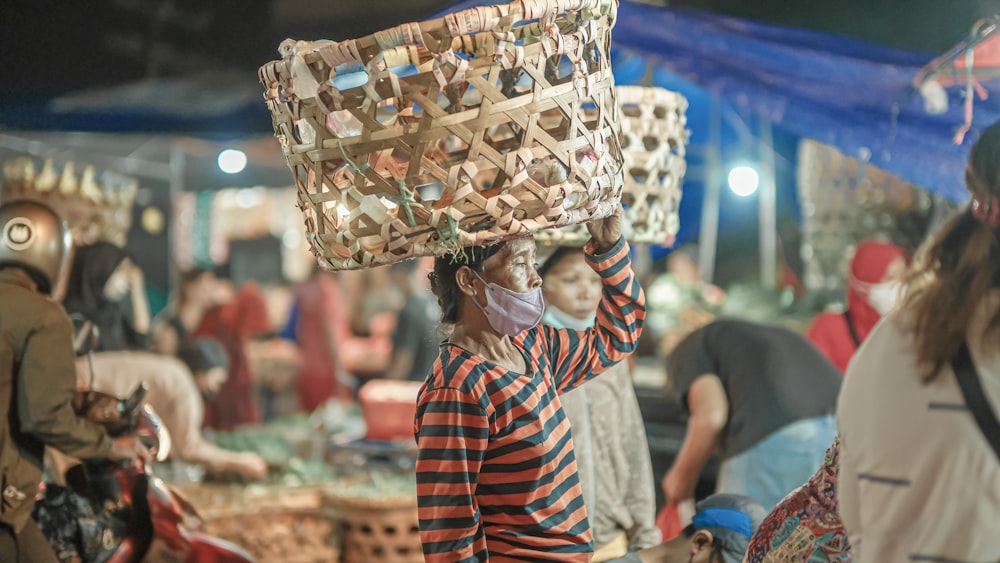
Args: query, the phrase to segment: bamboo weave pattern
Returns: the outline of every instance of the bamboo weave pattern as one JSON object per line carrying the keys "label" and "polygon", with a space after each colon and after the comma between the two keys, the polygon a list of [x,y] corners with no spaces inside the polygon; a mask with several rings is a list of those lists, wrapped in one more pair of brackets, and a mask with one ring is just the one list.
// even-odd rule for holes
{"label": "bamboo weave pattern", "polygon": [[609,215],[620,200],[624,181],[618,108],[609,58],[610,39],[618,0],[522,0],[508,4],[475,8],[426,22],[406,24],[356,40],[310,42],[287,40],[279,47],[283,58],[261,67],[260,76],[276,133],[294,177],[311,247],[323,266],[333,269],[369,268],[421,255],[440,255]]}
{"label": "bamboo weave pattern", "polygon": [[[621,144],[625,166],[623,204],[625,208],[624,229],[626,238],[632,243],[647,244],[672,244],[672,238],[679,230],[679,209],[686,166],[685,154],[689,133],[686,129],[687,100],[681,94],[657,87],[617,86],[617,97],[622,117],[622,131]],[[537,244],[548,246],[583,246],[590,238],[585,225],[573,225],[567,227],[539,232],[535,236]]]}

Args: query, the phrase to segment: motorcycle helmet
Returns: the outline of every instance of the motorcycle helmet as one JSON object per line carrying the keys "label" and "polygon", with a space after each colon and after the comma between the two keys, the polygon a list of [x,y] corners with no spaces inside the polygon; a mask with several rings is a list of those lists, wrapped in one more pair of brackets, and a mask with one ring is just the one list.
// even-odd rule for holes
{"label": "motorcycle helmet", "polygon": [[48,206],[34,201],[23,200],[10,202],[0,205],[0,268],[12,266],[23,269],[35,282],[40,292],[47,295],[58,285],[62,277],[67,273],[72,245],[72,238],[67,224]]}

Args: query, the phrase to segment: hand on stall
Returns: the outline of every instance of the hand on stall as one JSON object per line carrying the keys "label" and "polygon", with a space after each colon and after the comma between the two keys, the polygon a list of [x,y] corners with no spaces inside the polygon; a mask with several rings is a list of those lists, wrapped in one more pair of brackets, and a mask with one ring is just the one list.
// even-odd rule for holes
{"label": "hand on stall", "polygon": [[227,465],[227,469],[236,473],[247,479],[256,480],[261,480],[267,477],[269,469],[267,461],[259,455],[248,452],[235,453]]}

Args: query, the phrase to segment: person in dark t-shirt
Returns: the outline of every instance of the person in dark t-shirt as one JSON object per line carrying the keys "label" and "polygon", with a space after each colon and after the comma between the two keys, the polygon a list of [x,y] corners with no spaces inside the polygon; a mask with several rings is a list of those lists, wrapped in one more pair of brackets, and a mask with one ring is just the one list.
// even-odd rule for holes
{"label": "person in dark t-shirt", "polygon": [[439,323],[441,312],[436,299],[430,289],[428,274],[433,267],[433,262],[430,258],[397,263],[392,266],[395,282],[405,289],[406,303],[398,314],[396,326],[392,334],[392,353],[383,377],[390,379],[404,379],[412,381],[423,381],[430,373],[434,362],[437,358],[442,334]]}
{"label": "person in dark t-shirt", "polygon": [[841,381],[840,372],[804,337],[786,328],[733,320],[719,320],[694,331],[678,344],[667,359],[668,388],[690,414],[684,445],[662,484],[669,503],[676,504],[692,498],[698,475],[709,456],[718,448],[723,461],[719,477],[718,492],[746,495],[770,509],[790,491],[806,482],[822,463],[825,451],[836,435],[834,412]]}

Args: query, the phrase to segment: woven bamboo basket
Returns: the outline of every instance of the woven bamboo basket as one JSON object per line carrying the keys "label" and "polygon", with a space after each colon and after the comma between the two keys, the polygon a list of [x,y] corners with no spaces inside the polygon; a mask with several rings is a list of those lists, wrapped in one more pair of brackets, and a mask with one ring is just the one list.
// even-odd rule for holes
{"label": "woven bamboo basket", "polygon": [[336,512],[341,523],[343,563],[420,563],[424,561],[418,526],[417,500],[415,495],[383,498],[367,498],[330,495],[327,502]]}
{"label": "woven bamboo basket", "polygon": [[[620,86],[615,89],[622,116],[622,130],[621,143],[626,172],[622,202],[625,209],[624,224],[625,235],[630,242],[645,244],[669,244],[679,229],[679,207],[682,194],[682,184],[686,169],[686,149],[689,133],[686,129],[687,101],[681,94],[657,87]],[[540,232],[535,235],[537,244],[548,246],[581,246],[590,239],[585,225],[573,225],[568,227]]]}
{"label": "woven bamboo basket", "polygon": [[256,486],[249,489],[235,486],[193,484],[185,487],[177,487],[195,506],[202,521],[201,531],[232,542],[247,550],[259,563],[326,563],[339,560],[341,554],[337,515],[325,502],[325,487],[296,487]]}
{"label": "woven bamboo basket", "polygon": [[286,40],[279,49],[283,59],[263,65],[259,74],[274,127],[296,185],[311,247],[322,265],[334,269],[357,269],[387,264],[415,256],[447,254],[467,246],[488,244],[548,228],[580,223],[609,215],[619,203],[624,179],[619,120],[609,56],[611,30],[617,11],[617,0],[521,0],[508,4],[474,8],[426,22],[406,24],[356,40],[311,42]]}

